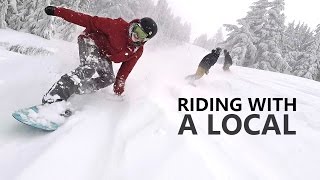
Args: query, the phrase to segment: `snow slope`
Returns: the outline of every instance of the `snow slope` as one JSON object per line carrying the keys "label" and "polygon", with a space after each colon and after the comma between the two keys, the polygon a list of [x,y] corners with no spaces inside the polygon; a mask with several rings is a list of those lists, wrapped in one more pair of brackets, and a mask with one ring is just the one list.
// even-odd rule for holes
{"label": "snow slope", "polygon": [[[149,180],[180,179],[188,180],[201,179],[319,179],[320,145],[320,83],[302,78],[281,74],[233,66],[230,73],[222,71],[221,65],[217,64],[210,70],[210,74],[197,82],[197,87],[190,86],[184,80],[185,76],[194,72],[200,60],[207,52],[191,45],[173,46],[168,45],[164,48],[148,47],[127,81],[124,101],[111,101],[106,98],[112,93],[113,88],[109,87],[94,94],[73,97],[70,101],[77,110],[73,116],[58,130],[50,133],[28,127],[14,120],[10,115],[14,110],[40,103],[42,96],[60,76],[76,67],[78,63],[76,44],[55,40],[48,41],[32,35],[8,30],[0,30],[0,45],[6,43],[45,48],[54,54],[50,56],[29,56],[9,51],[0,46],[0,91],[1,97],[0,110],[0,179],[47,180],[66,179],[70,180],[129,179]],[[297,130],[297,135],[285,136],[277,136],[272,133],[266,135],[251,136],[242,131],[238,135],[232,136],[224,134],[218,135],[207,135],[207,112],[191,112],[198,134],[194,136],[187,132],[179,137],[178,132],[185,112],[178,112],[178,97],[210,97],[231,98],[266,97],[297,98],[297,112],[289,112],[290,129]],[[266,116],[271,112],[261,112],[261,119],[251,123],[254,129],[262,129]],[[215,122],[219,122],[227,114],[232,112],[214,112]],[[245,106],[242,111],[237,113],[243,118],[252,113]],[[279,126],[283,128],[282,119],[283,112],[273,112],[279,120]],[[115,71],[120,67],[116,64]]]}

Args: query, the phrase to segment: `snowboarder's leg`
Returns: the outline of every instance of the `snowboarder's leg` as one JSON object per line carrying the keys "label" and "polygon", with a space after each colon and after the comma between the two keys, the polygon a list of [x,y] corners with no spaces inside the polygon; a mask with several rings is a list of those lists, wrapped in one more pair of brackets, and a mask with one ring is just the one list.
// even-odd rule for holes
{"label": "snowboarder's leg", "polygon": [[81,81],[79,86],[78,88],[79,92],[75,92],[79,94],[90,93],[94,92],[98,90],[106,87],[114,83],[115,82],[115,78],[113,70],[112,64],[110,61],[104,60],[106,61],[101,61],[95,64],[93,64],[93,69],[94,67],[95,73],[89,78],[87,78]]}
{"label": "snowboarder's leg", "polygon": [[89,93],[93,92],[110,85],[115,82],[115,78],[111,62],[106,59],[101,57],[97,47],[94,44],[93,40],[83,38],[79,38],[79,46],[80,66],[74,70],[67,74],[63,75],[59,81],[55,83],[43,98],[41,103],[51,103],[59,101],[65,101],[74,94],[80,94]]}
{"label": "snowboarder's leg", "polygon": [[196,73],[191,75],[186,76],[186,78],[184,79],[188,80],[192,80],[192,81],[200,79],[207,71],[203,68],[199,66],[197,69]]}
{"label": "snowboarder's leg", "polygon": [[109,86],[110,84],[114,83],[115,79],[112,64],[110,60],[105,58],[100,55],[99,50],[92,39],[88,38],[84,36],[79,36],[78,40],[80,61],[81,65],[89,65],[93,67],[94,70],[95,68],[95,73],[93,77],[87,78],[81,82],[80,90],[84,93],[88,93],[93,92],[102,88]]}
{"label": "snowboarder's leg", "polygon": [[59,101],[65,101],[71,96],[74,94],[81,94],[82,92],[81,93],[82,82],[89,78],[90,78],[94,75],[96,71],[95,70],[92,66],[88,65],[83,65],[85,66],[80,66],[78,67],[74,70],[69,73],[62,76],[50,89],[43,98],[42,101],[43,104],[47,103],[51,103]]}
{"label": "snowboarder's leg", "polygon": [[223,70],[225,71],[229,71],[229,69],[231,65],[232,64],[226,63],[223,65]]}
{"label": "snowboarder's leg", "polygon": [[207,70],[200,66],[199,66],[196,72],[195,76],[195,80],[197,80],[201,78],[205,73],[206,75]]}
{"label": "snowboarder's leg", "polygon": [[111,61],[100,55],[99,50],[92,39],[88,38],[84,36],[79,36],[78,40],[79,48],[80,63],[83,65],[88,65],[92,66],[95,70],[95,74],[91,77],[81,81],[81,86],[79,87],[80,93],[90,93],[96,91],[100,89],[108,86],[113,83],[114,83],[115,79],[115,78]]}

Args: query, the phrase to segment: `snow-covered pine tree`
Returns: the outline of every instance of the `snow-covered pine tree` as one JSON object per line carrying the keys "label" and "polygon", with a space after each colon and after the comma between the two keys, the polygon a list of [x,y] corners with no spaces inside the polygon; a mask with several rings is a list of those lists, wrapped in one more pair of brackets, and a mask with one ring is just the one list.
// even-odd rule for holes
{"label": "snow-covered pine tree", "polygon": [[24,13],[24,4],[23,0],[10,0],[8,9],[5,19],[6,17],[6,20],[8,27],[15,30],[19,30],[22,29],[23,24],[26,22],[25,17],[23,11]]}
{"label": "snow-covered pine tree", "polygon": [[6,10],[6,13],[4,13],[5,15],[5,21],[7,26],[10,27],[10,23],[11,23],[13,17],[15,17],[18,12],[17,9],[17,4],[16,0],[7,0],[8,4],[8,6]]}
{"label": "snow-covered pine tree", "polygon": [[153,15],[154,10],[155,6],[153,1],[151,0],[136,0],[132,1],[129,1],[129,4],[132,10],[138,18],[147,17],[152,17]]}
{"label": "snow-covered pine tree", "polygon": [[186,22],[185,22],[182,27],[183,30],[182,30],[180,34],[181,34],[182,42],[190,42],[191,28],[191,24],[190,24]]}
{"label": "snow-covered pine tree", "polygon": [[34,34],[47,39],[50,39],[54,34],[53,25],[52,27],[53,22],[52,17],[45,14],[44,9],[46,6],[50,5],[50,0],[42,1],[44,0],[33,0],[34,6],[35,9],[26,17],[27,21],[26,26],[25,26],[30,33]]}
{"label": "snow-covered pine tree", "polygon": [[320,24],[318,24],[316,29],[315,32],[315,42],[314,46],[315,46],[316,55],[318,62],[318,68],[319,66],[317,76],[315,80],[320,81]]}
{"label": "snow-covered pine tree", "polygon": [[285,56],[285,58],[292,69],[291,71],[293,74],[297,74],[297,72],[296,65],[300,66],[302,62],[300,62],[302,57],[306,57],[310,55],[303,55],[305,54],[309,54],[308,49],[313,43],[314,41],[313,33],[310,29],[306,24],[302,24],[300,23],[296,25],[293,21],[292,23],[289,23],[284,33],[283,42],[283,53]]}
{"label": "snow-covered pine tree", "polygon": [[295,36],[295,21],[294,21],[290,23],[288,23],[288,25],[285,29],[284,33],[283,40],[282,52],[286,55],[290,52],[294,50],[295,42],[296,41],[294,41],[296,37]]}
{"label": "snow-covered pine tree", "polygon": [[[68,41],[73,41],[77,34],[75,33],[77,28],[76,24],[70,23],[60,18],[55,18],[53,23],[54,29],[56,32],[55,38],[62,39]],[[56,6],[63,7],[64,7],[77,11],[79,6],[80,0],[71,1],[63,0],[59,0],[51,2]]]}
{"label": "snow-covered pine tree", "polygon": [[174,17],[172,12],[168,5],[167,0],[159,0],[155,6],[153,0],[121,0],[117,1],[107,0],[104,1],[100,0],[92,2],[92,13],[99,16],[103,16],[111,18],[118,18],[120,17],[128,21],[139,18],[146,17],[150,17],[154,19],[157,23],[158,27],[158,33],[153,41],[161,42],[170,40],[177,41],[182,41],[184,42],[189,41],[190,35],[191,27],[181,23],[181,17]]}
{"label": "snow-covered pine tree", "polygon": [[224,25],[227,31],[230,32],[227,39],[221,44],[224,48],[229,50],[235,64],[243,66],[247,66],[250,64],[246,61],[253,59],[255,56],[256,49],[253,43],[253,38],[252,34],[249,29],[249,28],[245,23],[244,21],[238,21],[241,26],[240,28],[235,25],[226,24]]}
{"label": "snow-covered pine tree", "polygon": [[208,37],[207,39],[207,34],[201,34],[199,37],[195,38],[195,40],[193,42],[194,45],[205,48],[207,47]]}
{"label": "snow-covered pine tree", "polygon": [[250,6],[250,10],[245,17],[237,21],[240,26],[232,25],[228,24],[224,25],[226,29],[229,33],[226,41],[221,44],[230,51],[235,63],[239,65],[246,66],[251,66],[256,63],[257,57],[256,59],[257,53],[257,46],[259,43],[261,38],[262,38],[266,35],[262,29],[265,24],[267,20],[266,16],[267,10],[271,4],[266,0],[259,0],[255,2]]}
{"label": "snow-covered pine tree", "polygon": [[320,24],[318,24],[316,29],[315,32],[315,36],[314,34],[315,40],[314,46],[315,52],[317,55],[318,59],[320,59]]}
{"label": "snow-covered pine tree", "polygon": [[108,11],[111,7],[112,7],[117,5],[118,3],[118,2],[111,0],[99,0],[91,2],[93,8],[92,9],[92,13],[95,15],[110,17],[114,16]]}
{"label": "snow-covered pine tree", "polygon": [[[308,78],[308,79],[319,80],[320,64],[319,53],[318,55],[319,49],[319,29],[319,25],[318,28],[315,30],[315,34],[308,38],[310,42],[303,46],[304,49],[305,47],[305,52],[304,52],[302,57],[298,63],[295,68],[296,71],[293,73],[298,76]],[[307,32],[311,32],[309,27]]]}
{"label": "snow-covered pine tree", "polygon": [[170,16],[171,12],[168,13],[169,9],[170,11],[168,4],[166,0],[159,0],[156,5],[154,9],[154,12],[153,12],[156,23],[157,21],[158,26],[162,27],[163,26],[166,24],[167,17]]}
{"label": "snow-covered pine tree", "polygon": [[80,0],[79,5],[79,11],[88,13],[92,12],[93,7],[92,3],[93,4],[90,0]]}
{"label": "snow-covered pine tree", "polygon": [[207,37],[207,34],[203,34],[198,37],[194,40],[193,44],[204,48],[210,51],[221,45],[219,43],[223,42],[223,35],[222,28],[219,28],[215,34],[210,38]]}
{"label": "snow-covered pine tree", "polygon": [[[171,23],[169,24],[168,25],[169,28],[167,29],[166,34],[167,34],[169,39],[173,39],[177,41],[181,42],[183,41],[181,37],[180,32],[183,31],[183,29],[181,27],[181,17],[177,16],[170,20]],[[179,32],[179,30],[180,30],[182,31]],[[178,32],[180,33],[177,33]]]}
{"label": "snow-covered pine tree", "polygon": [[264,33],[263,34],[262,38],[259,44],[257,50],[258,48],[257,58],[259,61],[253,66],[260,69],[273,71],[277,72],[288,73],[291,71],[291,68],[284,58],[283,58],[281,49],[283,49],[282,45],[283,39],[283,33],[285,29],[284,20],[285,22],[285,17],[283,13],[285,2],[284,4],[284,0],[275,0],[270,3],[271,8],[267,12],[267,20],[260,32]]}
{"label": "snow-covered pine tree", "polygon": [[210,38],[209,38],[206,43],[206,47],[204,47],[208,50],[211,50],[215,48],[217,45],[216,37],[214,36]]}
{"label": "snow-covered pine tree", "polygon": [[[187,24],[184,24],[182,22],[181,17],[177,16],[172,19],[168,21],[170,22],[171,20],[171,24],[168,24],[167,34],[170,36],[168,36],[171,40],[175,40],[178,43],[189,42],[190,38],[191,27],[188,27]],[[186,27],[184,26],[186,25]]]}
{"label": "snow-covered pine tree", "polygon": [[20,31],[29,32],[30,32],[30,29],[33,29],[33,25],[30,25],[34,23],[35,23],[37,19],[36,20],[36,15],[35,11],[37,10],[37,6],[38,4],[37,0],[25,0],[22,6],[25,8],[21,8],[19,12],[20,16],[22,16],[24,19],[24,21],[21,27]]}
{"label": "snow-covered pine tree", "polygon": [[312,53],[312,48],[310,45],[307,49],[307,52],[301,52],[299,56],[297,57],[297,61],[292,72],[293,74],[297,76],[316,80],[317,77],[319,72],[319,60],[318,60],[316,55]]}
{"label": "snow-covered pine tree", "polygon": [[51,18],[49,18],[46,14],[45,16],[44,9],[46,4],[49,4],[50,0],[43,1],[37,0],[24,0],[26,1],[18,0],[8,0],[9,4],[7,13],[5,17],[8,27],[15,30],[31,33],[48,39],[50,38],[52,33],[51,22]]}
{"label": "snow-covered pine tree", "polygon": [[153,8],[154,12],[152,12],[154,20],[157,22],[158,28],[159,32],[158,30],[157,39],[169,40],[168,39],[168,33],[170,33],[169,26],[171,23],[172,18],[173,20],[173,15],[166,0],[159,0],[156,5],[154,9]]}
{"label": "snow-covered pine tree", "polygon": [[[77,26],[71,23],[66,22],[60,18],[53,18],[44,14],[43,11],[46,5],[50,5],[69,8],[76,11],[84,12],[88,14],[108,17],[113,18],[118,18],[120,17],[128,21],[138,18],[147,17],[153,18],[157,23],[159,27],[158,29],[158,33],[155,39],[163,41],[171,40],[178,41],[188,42],[190,39],[191,26],[186,23],[183,24],[180,17],[174,17],[172,12],[166,0],[159,0],[156,5],[155,5],[153,0],[121,0],[117,1],[109,0],[98,0],[94,1],[86,0],[76,0],[74,1],[58,0],[53,1],[49,0],[44,1],[36,0],[0,0],[0,2],[9,2],[7,3],[1,3],[0,7],[6,9],[7,11],[1,9],[0,17],[5,16],[5,21],[0,21],[1,25],[0,27],[3,27],[5,22],[9,28],[22,31],[28,32],[47,38],[49,38],[54,33],[56,38],[72,41],[77,33]],[[53,24],[53,28],[51,28],[51,24]]]}
{"label": "snow-covered pine tree", "polygon": [[6,28],[7,24],[6,25],[5,17],[7,13],[8,7],[8,0],[0,0],[0,29]]}
{"label": "snow-covered pine tree", "polygon": [[215,34],[214,33],[213,37],[209,38],[206,44],[206,49],[209,50],[216,49],[214,48],[219,47],[221,46],[220,42],[221,44],[224,40],[223,35],[222,28],[219,28]]}
{"label": "snow-covered pine tree", "polygon": [[214,38],[216,42],[215,46],[220,46],[218,45],[224,41],[224,37],[222,28],[219,28],[213,37],[214,37]]}
{"label": "snow-covered pine tree", "polygon": [[243,22],[244,20],[249,27],[251,33],[253,33],[254,40],[254,44],[257,45],[259,42],[259,40],[264,38],[266,34],[263,32],[263,28],[267,21],[267,14],[269,7],[270,9],[270,3],[267,1],[269,0],[259,0],[256,2],[254,2],[252,6],[250,6],[251,11],[248,12],[245,18],[242,19]]}
{"label": "snow-covered pine tree", "polygon": [[[122,18],[125,20],[129,21],[135,18],[136,18],[136,16],[135,14],[132,10],[129,4],[129,1],[127,0],[121,0],[115,1],[105,0],[107,1],[103,1],[96,3],[101,7],[96,7],[98,8],[97,15],[100,16],[105,16],[111,18]],[[133,4],[137,1],[132,1],[131,4]]]}

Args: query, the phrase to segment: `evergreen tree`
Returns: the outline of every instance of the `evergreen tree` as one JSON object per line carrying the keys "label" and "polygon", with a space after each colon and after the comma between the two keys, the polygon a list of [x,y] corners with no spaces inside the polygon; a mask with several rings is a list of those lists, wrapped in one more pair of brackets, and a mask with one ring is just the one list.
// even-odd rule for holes
{"label": "evergreen tree", "polygon": [[287,61],[292,68],[293,68],[292,71],[295,71],[295,67],[300,58],[302,57],[303,53],[308,53],[307,51],[308,47],[312,45],[314,41],[313,33],[312,32],[308,26],[304,24],[300,24],[300,23],[296,26],[294,22],[288,24],[288,26],[285,31],[283,41],[283,52]]}
{"label": "evergreen tree", "polygon": [[7,0],[8,4],[8,6],[6,10],[6,13],[4,13],[5,15],[5,21],[7,26],[10,27],[11,21],[14,16],[16,16],[17,12],[18,14],[17,8],[17,4],[16,0]]}
{"label": "evergreen tree", "polygon": [[181,41],[184,42],[190,42],[191,28],[191,24],[190,24],[186,22],[185,22],[182,27],[183,31],[179,34],[181,34]]}
{"label": "evergreen tree", "polygon": [[[303,56],[302,57],[295,67],[295,72],[293,72],[294,74],[298,76],[303,77],[310,79],[317,80],[319,81],[320,69],[319,48],[319,26],[318,26],[313,36],[309,35],[311,33],[308,33],[307,40],[308,38],[306,45],[302,44],[303,46],[301,47],[305,48],[305,52],[303,52]],[[306,37],[307,36],[300,36],[302,37]],[[310,31],[308,27],[308,32]]]}
{"label": "evergreen tree", "polygon": [[97,9],[97,11],[96,11],[98,16],[104,16],[115,19],[116,18],[122,18],[125,20],[132,20],[132,18],[136,18],[136,16],[130,5],[136,6],[137,1],[120,0],[116,1],[107,0],[105,1],[97,1],[95,5]]}
{"label": "evergreen tree", "polygon": [[153,15],[154,10],[155,6],[152,0],[136,0],[134,4],[132,5],[131,3],[130,5],[132,9],[135,13],[138,18],[147,17],[145,16],[149,17],[152,17]]}
{"label": "evergreen tree", "polygon": [[[54,31],[56,31],[57,32],[55,36],[56,37],[59,39],[62,39],[68,41],[72,41],[77,35],[76,33],[77,25],[68,22],[60,18],[55,18],[53,23]],[[80,0],[71,1],[63,0],[58,0],[60,1],[55,1],[53,2],[55,6],[57,6],[69,8],[76,11],[78,10],[78,7],[80,3]]]}
{"label": "evergreen tree", "polygon": [[170,30],[168,29],[171,22],[170,21],[172,18],[173,20],[173,15],[170,9],[166,0],[159,0],[156,5],[154,9],[153,8],[154,12],[152,13],[154,19],[157,23],[159,31],[159,35],[158,40],[160,36],[161,39],[169,40],[168,34]]}
{"label": "evergreen tree", "polygon": [[216,42],[215,46],[217,46],[224,41],[224,39],[223,35],[224,37],[223,33],[222,28],[219,28],[217,32],[215,34],[213,38],[213,40],[214,38]]}
{"label": "evergreen tree", "polygon": [[260,41],[262,39],[266,36],[265,31],[264,33],[263,28],[267,21],[266,14],[267,14],[267,10],[270,6],[269,0],[258,0],[256,3],[255,1],[251,7],[250,5],[250,10],[245,17],[237,21],[240,27],[233,25],[228,24],[224,25],[227,31],[230,32],[226,41],[221,44],[227,49],[230,50],[232,56],[236,64],[244,66],[252,66],[257,60],[257,48]]}
{"label": "evergreen tree", "polygon": [[6,20],[8,27],[15,30],[19,30],[22,29],[23,24],[26,22],[24,14],[25,10],[24,9],[24,4],[23,0],[10,0],[10,5],[8,9],[8,11],[6,15]]}
{"label": "evergreen tree", "polygon": [[315,39],[314,43],[313,47],[314,45],[315,55],[316,53],[319,60],[320,58],[319,58],[320,56],[320,24],[318,24],[316,29],[315,32],[315,37],[314,35]]}
{"label": "evergreen tree", "polygon": [[203,34],[198,37],[194,40],[193,44],[204,48],[210,51],[213,49],[214,49],[219,46],[220,46],[220,43],[223,42],[223,37],[222,28],[219,28],[217,32],[216,32],[214,36],[208,39],[207,34]]}
{"label": "evergreen tree", "polygon": [[208,42],[207,38],[208,40],[207,35],[208,34],[202,34],[194,40],[193,44],[200,47],[206,48],[207,46],[207,40]]}
{"label": "evergreen tree", "polygon": [[8,27],[12,29],[31,33],[48,39],[50,38],[52,33],[51,22],[51,18],[47,17],[44,12],[45,5],[49,5],[49,0],[42,2],[44,1],[36,0],[24,0],[26,1],[18,0],[10,0],[9,2],[8,11],[5,17]]}
{"label": "evergreen tree", "polygon": [[0,29],[6,28],[6,24],[5,17],[7,13],[8,7],[8,0],[0,0]]}
{"label": "evergreen tree", "polygon": [[46,6],[50,5],[50,0],[42,1],[40,0],[36,0],[38,1],[34,1],[37,3],[35,12],[28,17],[28,24],[29,28],[28,29],[30,33],[37,35],[44,38],[49,39],[53,36],[54,32],[53,25],[52,27],[53,22],[52,17],[45,14],[44,9]]}
{"label": "evergreen tree", "polygon": [[209,39],[208,40],[206,44],[206,47],[204,47],[208,50],[211,50],[216,48],[216,47],[221,46],[220,44],[224,41],[222,29],[223,28],[219,28],[215,34],[214,35],[214,36]]}
{"label": "evergreen tree", "polygon": [[317,75],[315,80],[320,81],[320,25],[319,23],[315,31],[315,40],[314,47],[316,55],[316,57],[318,61],[318,70]]}
{"label": "evergreen tree", "polygon": [[88,14],[113,18],[118,18],[120,17],[128,21],[139,18],[146,17],[151,17],[157,22],[159,31],[154,41],[170,41],[187,42],[190,40],[191,26],[187,23],[182,23],[180,17],[175,17],[170,9],[166,0],[159,0],[156,5],[155,5],[153,0],[120,0],[116,1],[110,0],[98,0],[94,1],[86,0],[77,0],[73,1],[61,0],[57,0],[53,1],[49,0],[42,1],[38,0],[0,0],[1,4],[0,5],[1,10],[0,15],[0,28],[7,26],[12,29],[31,33],[47,38],[53,36],[59,39],[70,41],[74,39],[77,34],[77,26],[60,18],[48,16],[44,13],[45,6],[50,5],[69,8],[73,10],[83,12]]}
{"label": "evergreen tree", "polygon": [[80,0],[79,5],[79,11],[88,13],[91,12],[93,7],[92,6],[93,3],[89,0]]}
{"label": "evergreen tree", "polygon": [[254,42],[254,38],[252,34],[249,29],[249,27],[246,23],[245,21],[237,21],[242,25],[240,28],[234,25],[229,25],[227,24],[223,26],[225,26],[227,31],[229,32],[228,37],[225,42],[222,43],[224,48],[229,50],[235,64],[243,66],[248,66],[252,64],[251,62],[254,61],[255,56],[256,48],[253,43]]}
{"label": "evergreen tree", "polygon": [[291,70],[291,68],[284,58],[282,56],[282,51],[283,33],[285,29],[284,20],[285,22],[285,17],[282,11],[284,10],[284,0],[275,0],[269,4],[271,8],[267,10],[267,20],[262,29],[261,30],[263,36],[258,46],[257,58],[259,61],[254,66],[254,67],[265,70],[269,70],[271,71],[289,73]]}

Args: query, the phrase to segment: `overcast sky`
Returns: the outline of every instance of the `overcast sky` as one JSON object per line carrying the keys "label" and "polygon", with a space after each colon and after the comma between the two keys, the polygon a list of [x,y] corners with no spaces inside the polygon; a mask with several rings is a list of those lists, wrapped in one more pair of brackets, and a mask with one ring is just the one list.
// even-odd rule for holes
{"label": "overcast sky", "polygon": [[[258,0],[167,0],[175,15],[180,16],[183,20],[191,23],[192,27],[192,39],[200,34],[205,33],[211,36],[224,24],[235,24],[237,19],[241,18],[246,16],[246,13],[250,10],[249,7],[252,3]],[[286,0],[285,10],[284,12],[286,16],[286,22],[290,22],[294,20],[304,22],[308,24],[311,28],[315,28],[317,24],[320,24],[320,13],[318,13],[320,2],[316,0]]]}

